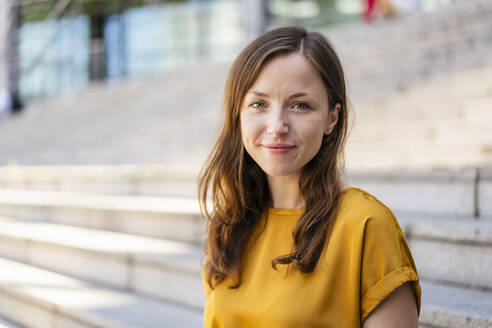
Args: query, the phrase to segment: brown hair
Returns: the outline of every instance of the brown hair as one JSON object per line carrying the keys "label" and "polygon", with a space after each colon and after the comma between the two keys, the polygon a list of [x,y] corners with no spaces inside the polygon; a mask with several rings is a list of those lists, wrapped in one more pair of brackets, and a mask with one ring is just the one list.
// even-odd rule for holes
{"label": "brown hair", "polygon": [[[326,37],[319,32],[308,32],[302,27],[282,27],[267,32],[253,41],[241,52],[232,65],[225,87],[223,102],[225,117],[223,129],[199,177],[199,198],[202,215],[207,219],[207,237],[203,247],[207,256],[205,267],[206,279],[211,288],[228,277],[232,279],[233,285],[229,288],[237,288],[241,282],[241,268],[243,255],[262,214],[270,200],[269,188],[265,174],[245,150],[242,141],[240,125],[240,112],[243,99],[246,93],[253,84],[265,63],[276,55],[297,52],[303,55],[320,74],[326,87],[330,109],[334,110],[336,103],[340,104],[338,120],[330,135],[324,135],[319,153],[304,166],[299,183],[300,190],[305,202],[305,211],[298,220],[293,231],[294,244],[291,253],[272,260],[272,266],[292,263],[303,273],[308,273],[314,270],[333,225],[339,202],[342,187],[341,180],[344,164],[343,153],[347,132],[347,102],[343,70],[339,59]],[[211,212],[206,203],[210,192],[213,206]]]}

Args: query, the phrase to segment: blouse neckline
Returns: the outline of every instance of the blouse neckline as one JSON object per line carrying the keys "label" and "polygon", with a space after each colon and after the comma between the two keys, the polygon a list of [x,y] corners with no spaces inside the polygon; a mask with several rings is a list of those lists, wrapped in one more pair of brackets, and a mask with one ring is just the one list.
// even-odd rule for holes
{"label": "blouse neckline", "polygon": [[[292,209],[284,209],[268,207],[267,209],[268,211],[268,215],[287,216],[298,216],[304,213],[305,209],[306,208]],[[354,187],[349,187],[342,191],[341,194],[345,194],[348,191],[352,189],[359,189]]]}

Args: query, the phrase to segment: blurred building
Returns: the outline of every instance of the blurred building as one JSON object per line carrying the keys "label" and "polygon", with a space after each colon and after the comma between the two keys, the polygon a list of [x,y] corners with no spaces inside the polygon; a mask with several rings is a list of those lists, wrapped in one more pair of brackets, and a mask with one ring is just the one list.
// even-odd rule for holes
{"label": "blurred building", "polygon": [[8,72],[8,68],[6,59],[7,45],[7,36],[9,16],[8,13],[8,3],[5,1],[0,1],[0,89],[7,88]]}
{"label": "blurred building", "polygon": [[202,61],[219,61],[232,56],[237,50],[243,39],[240,22],[238,1],[230,0],[173,2],[147,1],[104,1],[88,0],[66,1],[31,1],[25,0],[22,10],[24,21],[19,30],[19,84],[21,97],[26,101],[53,95],[65,90],[83,87],[93,81],[107,80],[112,81],[128,77],[147,75],[180,68]]}
{"label": "blurred building", "polygon": [[9,87],[9,31],[11,23],[11,19],[9,2],[5,1],[1,1],[0,4],[0,118],[7,116],[11,112],[12,102]]}

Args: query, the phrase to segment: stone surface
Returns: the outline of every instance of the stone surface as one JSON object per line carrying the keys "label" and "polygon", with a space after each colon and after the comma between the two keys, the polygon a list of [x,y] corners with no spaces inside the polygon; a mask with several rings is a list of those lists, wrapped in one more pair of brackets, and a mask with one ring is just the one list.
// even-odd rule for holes
{"label": "stone surface", "polygon": [[[112,286],[136,291],[198,308],[203,308],[203,291],[200,278],[202,251],[188,244],[138,236],[45,223],[21,222],[0,222],[0,256],[76,277]],[[10,252],[15,247],[15,252]]]}
{"label": "stone surface", "polygon": [[25,262],[29,261],[29,244],[30,244],[29,240],[24,240],[20,239],[10,236],[6,235],[2,235],[0,239],[0,252],[1,256],[5,256],[9,258],[19,260],[17,261]]}
{"label": "stone surface", "polygon": [[424,170],[358,171],[354,170],[348,172],[346,178],[348,185],[359,187],[366,190],[378,198],[397,214],[411,213],[415,214],[474,217],[476,210],[475,195],[474,191],[476,180],[476,169],[461,169],[459,170]]}
{"label": "stone surface", "polygon": [[482,168],[480,171],[480,178],[478,188],[479,193],[478,206],[478,210],[481,216],[488,218],[492,218],[492,168]]}
{"label": "stone surface", "polygon": [[431,140],[420,139],[416,139],[412,141],[399,143],[398,140],[388,140],[383,142],[369,141],[362,143],[353,142],[355,143],[348,142],[346,152],[346,159],[347,167],[351,169],[362,170],[370,170],[385,169],[389,170],[400,169],[418,169],[427,168],[438,169],[470,167],[488,165],[492,164],[492,153],[488,151],[489,147],[488,144],[477,143],[470,140],[466,140],[459,143],[452,142],[438,143]]}
{"label": "stone surface", "polygon": [[23,328],[10,321],[0,317],[0,328]]}
{"label": "stone surface", "polygon": [[483,288],[492,289],[492,223],[487,220],[465,220],[461,218],[440,220],[429,218],[410,219],[400,218],[399,222],[406,237],[418,270],[419,276],[423,279],[431,279],[437,281],[448,282],[476,288]]}
{"label": "stone surface", "polygon": [[194,242],[199,242],[203,241],[204,222],[201,218],[197,201],[192,199],[156,197],[93,195],[89,194],[49,191],[7,190],[0,190],[0,215],[15,217],[27,220],[43,221],[47,220],[64,224],[115,231]]}
{"label": "stone surface", "polygon": [[489,220],[469,218],[454,217],[441,217],[423,216],[418,218],[406,216],[401,216],[397,218],[401,226],[404,233],[411,238],[425,239],[429,240],[448,241],[451,243],[470,245],[482,245],[486,246],[492,244],[492,224]]}
{"label": "stone surface", "polygon": [[82,192],[127,195],[164,195],[177,197],[182,196],[197,197],[196,181],[199,167],[182,165],[178,166],[152,165],[80,165],[78,166],[30,166],[26,167],[14,166],[6,166],[0,167],[0,187],[8,189],[55,190],[75,192]]}
{"label": "stone surface", "polygon": [[[492,288],[492,246],[473,246],[458,244],[453,244],[442,242],[418,240],[410,240],[409,244],[421,279],[436,279],[440,281],[455,282],[470,286],[481,288]],[[466,270],[460,269],[456,267],[466,267]]]}
{"label": "stone surface", "polygon": [[[86,249],[77,248],[64,245],[40,242],[33,238],[29,244],[29,259],[26,263],[58,272],[82,279],[109,284],[110,285],[124,288],[127,284],[129,279],[129,270],[126,259],[123,255],[109,254],[102,252],[87,251]],[[9,254],[1,252],[4,257],[10,258]],[[81,238],[73,234],[68,234],[73,238]]]}
{"label": "stone surface", "polygon": [[[54,317],[50,308],[44,304],[35,301],[23,295],[19,296],[12,292],[13,291],[4,289],[0,284],[0,313],[6,317],[22,326],[35,328],[54,327]],[[29,312],[29,316],[25,314]]]}
{"label": "stone surface", "polygon": [[473,327],[481,327],[488,328],[492,327],[492,293],[483,291],[473,290],[451,285],[442,285],[430,282],[422,282],[422,310],[420,318],[421,323],[435,327],[450,328]]}
{"label": "stone surface", "polygon": [[[6,260],[0,258],[0,314],[24,325],[31,327],[54,327],[59,328],[76,327],[141,328],[170,327],[198,327],[204,325],[201,312],[167,303],[160,302],[130,293],[102,287],[37,268]],[[24,315],[29,312],[29,316]]]}
{"label": "stone surface", "polygon": [[174,270],[167,270],[154,266],[142,266],[136,265],[134,271],[134,288],[139,292],[159,297],[163,299],[167,299],[177,303],[193,307],[199,310],[203,310],[205,302],[204,295],[204,290],[199,273],[182,272]]}

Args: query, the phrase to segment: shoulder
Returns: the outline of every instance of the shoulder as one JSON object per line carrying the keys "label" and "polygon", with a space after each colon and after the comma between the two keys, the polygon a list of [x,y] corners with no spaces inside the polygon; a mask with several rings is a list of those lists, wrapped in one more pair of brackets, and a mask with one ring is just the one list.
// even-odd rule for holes
{"label": "shoulder", "polygon": [[398,244],[401,239],[401,232],[395,217],[390,209],[382,202],[366,191],[361,189],[352,187],[344,190],[341,196],[338,210],[335,219],[333,227],[328,238],[327,249],[325,260],[329,263],[336,254],[344,254],[351,253],[354,260],[363,258],[363,254],[364,250],[368,251],[372,245],[385,245],[397,250],[401,248]]}
{"label": "shoulder", "polygon": [[339,235],[353,243],[363,245],[371,241],[375,242],[390,241],[396,248],[396,243],[403,239],[403,233],[396,218],[391,209],[378,199],[367,191],[357,188],[349,188],[342,193],[339,208],[336,216],[332,233],[336,235]]}
{"label": "shoulder", "polygon": [[340,204],[336,220],[338,224],[355,226],[378,225],[393,227],[397,222],[393,213],[384,203],[368,192],[358,188],[352,187],[345,190],[341,195]]}

